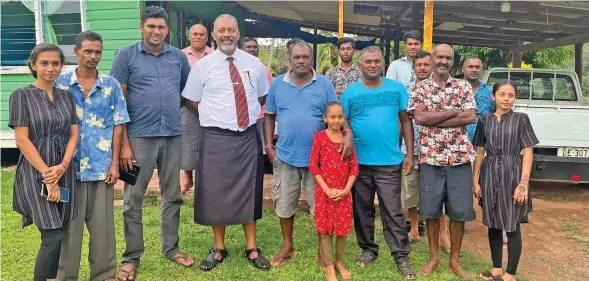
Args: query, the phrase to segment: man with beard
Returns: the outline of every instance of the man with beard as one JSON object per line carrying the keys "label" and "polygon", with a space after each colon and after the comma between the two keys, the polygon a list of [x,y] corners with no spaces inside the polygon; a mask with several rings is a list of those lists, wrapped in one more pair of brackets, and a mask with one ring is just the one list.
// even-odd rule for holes
{"label": "man with beard", "polygon": [[[182,137],[183,147],[181,167],[184,179],[184,182],[181,186],[181,193],[185,194],[188,190],[194,186],[193,173],[196,167],[197,145],[200,128],[198,116],[184,106],[181,108],[182,130]],[[186,55],[191,67],[199,60],[205,56],[211,54],[214,50],[206,45],[208,39],[207,30],[205,26],[201,24],[194,24],[189,31],[189,37],[190,45],[182,50]]]}
{"label": "man with beard", "polygon": [[[475,57],[467,57],[463,63],[463,67],[464,79],[469,82],[475,94],[475,100],[477,108],[477,121],[480,116],[485,116],[491,113],[495,104],[492,98],[492,86],[489,85],[483,82],[479,77],[482,70],[482,63],[480,59]],[[467,125],[466,128],[471,144],[474,139],[476,127],[476,123]]]}
{"label": "man with beard", "polygon": [[[259,46],[257,40],[254,38],[248,37],[243,41],[242,48],[244,51],[255,57],[259,57]],[[266,105],[264,104],[262,107],[260,114],[256,122],[256,126],[260,135],[262,143],[262,148],[264,149],[265,144],[263,126],[264,121],[264,117]],[[271,84],[273,79],[270,68],[268,66],[264,66],[266,71],[267,76],[269,85]]]}
{"label": "man with beard", "polygon": [[[103,47],[102,37],[94,32],[86,31],[77,35],[74,51],[78,59],[77,70],[61,75],[56,81],[57,87],[69,90],[75,99],[77,116],[80,120],[80,136],[74,160],[77,178],[76,191],[79,215],[75,220],[70,223],[68,231],[64,232],[57,279],[65,281],[78,281],[84,228],[86,223],[90,236],[89,250],[90,270],[89,280],[94,281],[101,280],[114,281],[117,267],[114,220],[114,185],[119,179],[119,156],[123,123],[130,122],[122,90],[116,79],[99,72],[97,66],[101,58]],[[91,120],[101,120],[96,123]]]}
{"label": "man with beard", "polygon": [[404,34],[405,48],[406,56],[394,61],[390,64],[386,74],[387,78],[398,81],[404,85],[408,88],[415,83],[416,78],[412,68],[412,66],[416,53],[421,50],[422,46],[423,39],[422,34],[418,31],[411,31]]}
{"label": "man with beard", "polygon": [[135,185],[125,184],[123,214],[126,248],[122,258],[123,265],[120,269],[119,280],[135,280],[136,268],[144,251],[144,245],[142,215],[143,200],[150,180],[156,167],[159,175],[162,199],[161,214],[161,240],[162,253],[166,258],[185,266],[192,266],[194,261],[179,250],[179,242],[178,231],[182,201],[179,178],[182,147],[182,130],[180,112],[181,99],[180,95],[190,71],[190,66],[185,54],[180,50],[164,42],[169,30],[168,15],[162,7],[150,6],[143,10],[140,25],[143,39],[136,44],[120,49],[115,55],[110,74],[118,80],[127,98],[127,107],[131,122],[123,127],[120,160],[121,167],[128,171],[133,169],[133,158],[141,168]]}
{"label": "man with beard", "polygon": [[[272,266],[281,266],[297,254],[293,245],[293,226],[302,187],[312,215],[314,211],[315,180],[308,168],[314,135],[325,128],[325,124],[322,118],[326,104],[333,101],[337,101],[335,90],[329,80],[324,76],[319,74],[312,68],[313,60],[312,48],[306,43],[298,42],[293,45],[290,54],[290,69],[286,74],[279,76],[274,80],[270,89],[264,123],[265,148],[267,155],[274,167],[274,183],[272,189],[272,197],[276,213],[280,219],[283,240],[280,252],[272,258]],[[345,160],[351,155],[353,138],[348,123],[344,119],[343,128],[344,138],[339,148]],[[276,122],[277,120],[279,138],[275,148],[272,144]]]}
{"label": "man with beard", "polygon": [[475,159],[474,149],[468,138],[464,126],[473,123],[476,118],[476,106],[471,86],[468,82],[451,77],[449,73],[453,65],[454,51],[450,45],[442,44],[435,47],[432,53],[434,69],[432,77],[416,83],[410,99],[408,109],[420,127],[421,152],[419,157],[420,167],[419,192],[419,214],[426,220],[430,254],[430,261],[420,268],[420,274],[428,276],[439,266],[439,254],[438,243],[440,224],[439,220],[443,207],[450,220],[450,235],[451,245],[449,269],[463,279],[473,279],[461,266],[459,260],[464,230],[465,222],[475,220],[475,213],[473,207],[473,191],[471,162]]}
{"label": "man with beard", "polygon": [[[408,94],[403,84],[380,76],[383,68],[383,59],[381,50],[374,46],[363,49],[360,56],[360,67],[364,80],[356,82],[345,89],[341,100],[345,116],[349,119],[355,137],[354,141],[360,172],[353,189],[353,203],[354,225],[358,243],[362,251],[357,260],[358,265],[365,266],[375,261],[380,247],[374,240],[375,223],[375,214],[374,197],[377,193],[385,240],[393,255],[398,269],[405,279],[415,279],[416,274],[409,264],[410,244],[401,205],[401,174],[408,176],[414,168],[413,157],[413,125],[406,113]],[[407,142],[408,155],[404,157],[401,152],[399,135],[402,133]]]}
{"label": "man with beard", "polygon": [[200,264],[200,270],[209,271],[225,260],[228,254],[225,245],[225,230],[228,225],[242,224],[246,239],[245,257],[258,269],[269,270],[271,265],[256,245],[256,221],[262,217],[262,202],[264,167],[263,155],[260,137],[255,125],[268,91],[267,73],[262,63],[255,57],[236,47],[240,37],[237,21],[232,15],[222,14],[214,22],[213,37],[218,47],[217,51],[197,62],[190,73],[187,85],[182,94],[188,108],[199,115],[201,131],[198,147],[197,171],[194,206],[195,223],[212,227],[215,242],[208,255]]}
{"label": "man with beard", "polygon": [[338,40],[337,44],[338,48],[338,54],[341,59],[341,64],[334,67],[328,70],[325,75],[332,83],[336,91],[337,96],[340,97],[344,89],[353,83],[361,79],[362,79],[362,74],[357,65],[353,63],[353,58],[355,51],[355,43],[353,39],[345,37]]}

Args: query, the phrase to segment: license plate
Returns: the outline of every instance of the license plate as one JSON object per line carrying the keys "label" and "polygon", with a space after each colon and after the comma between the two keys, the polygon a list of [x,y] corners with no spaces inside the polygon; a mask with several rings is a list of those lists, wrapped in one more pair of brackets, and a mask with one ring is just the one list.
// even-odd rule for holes
{"label": "license plate", "polygon": [[589,148],[578,148],[564,147],[560,147],[562,148],[558,148],[557,155],[557,156],[570,157],[589,157]]}

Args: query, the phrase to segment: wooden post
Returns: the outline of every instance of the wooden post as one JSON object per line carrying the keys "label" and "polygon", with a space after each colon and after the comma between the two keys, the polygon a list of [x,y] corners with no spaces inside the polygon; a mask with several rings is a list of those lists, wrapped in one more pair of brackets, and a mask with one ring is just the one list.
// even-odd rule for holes
{"label": "wooden post", "polygon": [[583,80],[583,74],[582,72],[583,68],[582,64],[583,48],[583,44],[575,44],[575,72],[577,73],[579,81],[580,86],[582,86]]}
{"label": "wooden post", "polygon": [[434,0],[425,0],[424,13],[423,36],[424,34],[423,50],[430,52],[432,52],[433,44],[433,18],[434,4]]}
{"label": "wooden post", "polygon": [[522,60],[523,56],[523,52],[520,52],[514,51],[513,59],[513,63],[512,68],[521,68]]}
{"label": "wooden post", "polygon": [[[387,70],[390,63],[390,37],[386,37],[385,40],[385,52],[384,63],[385,61],[384,68],[386,74],[386,70]],[[396,44],[396,40],[395,42],[395,46],[397,46]]]}
{"label": "wooden post", "polygon": [[317,71],[321,71],[317,69],[317,55],[318,47],[317,40],[318,30],[316,25],[315,24],[314,31],[315,39],[313,43],[313,68]]}
{"label": "wooden post", "polygon": [[[339,12],[338,13],[338,38],[342,38],[343,36],[344,16],[344,2],[343,0],[339,0],[338,7]],[[338,64],[341,64],[341,59],[338,55]]]}
{"label": "wooden post", "polygon": [[185,12],[181,12],[180,15],[180,35],[181,39],[180,43],[181,45],[181,49],[186,47],[187,46],[186,42],[187,42],[186,21],[186,14]]}
{"label": "wooden post", "polygon": [[399,59],[400,55],[400,38],[401,36],[400,31],[400,26],[399,22],[397,22],[395,28],[395,29],[393,32],[394,47],[393,48],[394,60],[395,60]]}
{"label": "wooden post", "polygon": [[[412,4],[412,14],[411,12],[412,19],[411,26],[412,30],[420,30],[420,18],[421,14],[419,2],[417,2]],[[419,32],[423,33],[423,29]]]}

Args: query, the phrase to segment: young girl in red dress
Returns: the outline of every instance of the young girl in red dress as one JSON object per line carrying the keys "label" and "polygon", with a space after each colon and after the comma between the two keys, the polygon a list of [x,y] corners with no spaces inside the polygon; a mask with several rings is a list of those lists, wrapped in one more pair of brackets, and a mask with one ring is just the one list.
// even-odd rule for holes
{"label": "young girl in red dress", "polygon": [[[327,123],[328,129],[319,132],[315,135],[310,159],[309,168],[316,181],[315,196],[315,210],[314,217],[316,229],[322,236],[321,246],[323,253],[323,264],[326,277],[328,281],[338,281],[335,270],[340,273],[343,279],[351,279],[351,273],[343,266],[343,258],[346,237],[352,229],[353,219],[351,189],[358,175],[359,171],[355,150],[345,162],[338,151],[343,137],[341,129],[344,117],[342,105],[338,102],[331,102],[326,105],[323,119]],[[333,236],[336,237],[336,253],[335,266],[333,260]]]}

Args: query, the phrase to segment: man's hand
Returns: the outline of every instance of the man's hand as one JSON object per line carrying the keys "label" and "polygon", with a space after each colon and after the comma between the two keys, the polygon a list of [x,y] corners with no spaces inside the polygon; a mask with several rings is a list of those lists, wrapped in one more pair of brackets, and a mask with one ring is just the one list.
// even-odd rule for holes
{"label": "man's hand", "polygon": [[265,147],[266,154],[268,158],[272,164],[274,167],[275,165],[276,154],[276,150],[275,146],[272,146],[270,145]]}
{"label": "man's hand", "polygon": [[110,167],[107,173],[105,181],[106,184],[109,185],[115,184],[118,181],[119,177],[119,165],[120,164],[112,162]]}
{"label": "man's hand", "polygon": [[479,200],[481,200],[482,195],[482,191],[481,187],[479,183],[475,183],[473,186],[473,193],[475,197]]}
{"label": "man's hand", "polygon": [[425,105],[423,104],[417,104],[416,107],[417,110],[425,112],[428,111]]}
{"label": "man's hand", "polygon": [[413,155],[406,155],[404,160],[403,163],[403,175],[405,176],[409,175],[413,172],[414,168],[414,160]]}
{"label": "man's hand", "polygon": [[340,154],[341,152],[342,158],[343,160],[347,160],[350,156],[353,150],[354,146],[353,140],[353,136],[348,130],[348,133],[343,136],[342,142],[338,151]]}
{"label": "man's hand", "polygon": [[125,171],[129,171],[133,169],[133,153],[131,148],[129,144],[127,143],[126,145],[123,141],[123,144],[121,145],[120,158],[120,164],[121,168]]}

